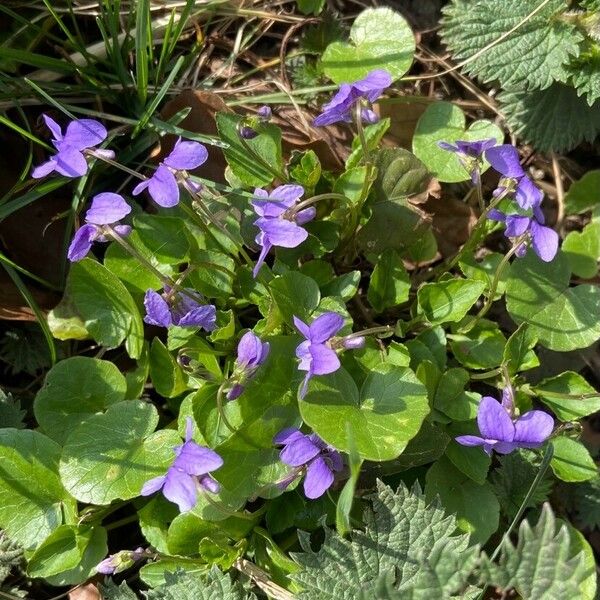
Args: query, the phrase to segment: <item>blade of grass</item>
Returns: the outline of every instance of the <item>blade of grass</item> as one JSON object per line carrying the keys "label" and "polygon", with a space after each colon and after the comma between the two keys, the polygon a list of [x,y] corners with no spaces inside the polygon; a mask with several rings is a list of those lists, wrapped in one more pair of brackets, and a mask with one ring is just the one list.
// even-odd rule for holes
{"label": "blade of grass", "polygon": [[1,115],[0,116],[0,122],[21,135],[23,137],[41,146],[45,149],[51,152],[56,152],[56,150],[38,138],[30,132],[22,128],[18,125],[14,123],[9,119]]}
{"label": "blade of grass", "polygon": [[0,206],[0,221],[1,221],[16,211],[43,197],[53,191],[62,187],[71,181],[68,177],[59,177],[44,182],[38,185],[33,189],[23,195],[6,202]]}
{"label": "blade of grass", "polygon": [[149,74],[149,68],[151,57],[152,36],[149,0],[139,0],[135,6],[136,16],[135,51],[136,63],[136,85],[139,99],[143,107],[146,103],[148,90]]}
{"label": "blade of grass", "polygon": [[24,81],[46,100],[50,105],[55,106],[59,110],[69,117],[70,119],[74,120],[77,118],[62,105],[54,99],[48,94],[39,86],[29,79],[25,77]]}
{"label": "blade of grass", "polygon": [[61,292],[63,291],[61,287],[54,284],[48,281],[43,278],[38,276],[24,268],[19,265],[7,257],[0,251],[0,261],[16,270],[17,271],[40,284],[54,291]]}
{"label": "blade of grass", "polygon": [[67,61],[34,53],[24,50],[4,47],[0,47],[0,60],[11,60],[45,70],[54,71],[65,74],[75,74],[75,66]]}
{"label": "blade of grass", "polygon": [[175,49],[177,43],[195,5],[195,0],[187,0],[186,5],[181,12],[177,25],[173,27],[174,18],[176,11],[173,10],[169,24],[165,31],[161,53],[157,69],[157,81],[160,80],[163,70],[166,64],[171,57]]}
{"label": "blade of grass", "polygon": [[57,354],[53,338],[46,319],[35,299],[15,269],[9,264],[4,261],[4,256],[0,254],[0,262],[15,285],[34,314],[45,338],[48,348],[52,365],[56,364]]}

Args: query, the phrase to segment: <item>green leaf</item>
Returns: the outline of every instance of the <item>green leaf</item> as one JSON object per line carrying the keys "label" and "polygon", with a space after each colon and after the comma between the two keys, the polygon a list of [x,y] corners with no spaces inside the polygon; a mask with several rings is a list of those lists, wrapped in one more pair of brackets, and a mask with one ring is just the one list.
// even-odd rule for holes
{"label": "green leaf", "polygon": [[565,238],[562,246],[562,250],[566,255],[568,259],[572,270],[574,274],[584,279],[591,279],[597,275],[598,271],[598,262],[600,259],[600,222],[591,222],[585,226],[581,232],[577,231],[571,231]]}
{"label": "green leaf", "polygon": [[104,505],[118,499],[126,500],[138,496],[142,486],[147,480],[164,473],[174,458],[173,447],[181,443],[179,435],[174,430],[162,430],[152,433],[158,422],[158,415],[154,406],[140,401],[131,400],[113,404],[104,414],[94,415],[73,430],[65,443],[60,462],[60,473],[62,481],[68,491],[80,501],[91,504]]}
{"label": "green leaf", "polygon": [[569,533],[570,541],[570,550],[572,555],[583,555],[583,567],[589,576],[581,581],[579,586],[582,600],[596,600],[597,584],[596,562],[594,552],[584,536],[581,532],[568,522],[560,519],[556,521],[559,526],[566,525]]}
{"label": "green leaf", "polygon": [[[496,253],[490,253],[478,260],[474,255],[469,255],[460,260],[459,265],[466,278],[483,281],[486,285],[486,293],[488,293],[501,261],[504,258],[502,254]],[[507,275],[505,269],[498,280],[496,290],[495,299],[499,299],[504,294]]]}
{"label": "green leaf", "polygon": [[502,363],[504,350],[507,341],[495,322],[482,319],[466,334],[453,334],[448,336],[451,348],[456,359],[464,366],[473,369],[490,369],[498,366]]}
{"label": "green leaf", "polygon": [[[540,467],[532,462],[533,454],[527,450],[519,450],[506,455],[497,457],[501,467],[495,469],[491,475],[490,481],[498,498],[502,513],[509,519],[513,519],[519,510],[526,497]],[[552,490],[553,479],[547,473],[539,483],[525,508],[533,508],[540,505],[547,500]]]}
{"label": "green leaf", "polygon": [[408,301],[410,288],[411,286],[409,276],[398,253],[392,249],[388,249],[379,257],[371,276],[367,296],[369,302],[376,312],[381,312],[385,309],[401,304]]}
{"label": "green leaf", "polygon": [[47,373],[44,384],[36,396],[34,403],[34,411],[36,419],[46,434],[61,444],[75,427],[94,414],[103,411],[110,405],[125,399],[126,381],[117,367],[112,362],[85,357],[71,357],[59,362]]}
{"label": "green leaf", "polygon": [[356,295],[361,277],[361,271],[355,270],[333,278],[326,284],[321,286],[321,292],[324,297],[331,296],[339,297],[346,302],[350,300]]}
{"label": "green leaf", "polygon": [[133,219],[133,224],[141,242],[158,262],[174,265],[187,262],[189,255],[190,243],[188,237],[189,233],[182,218],[140,214]]}
{"label": "green leaf", "polygon": [[582,178],[572,183],[567,192],[564,199],[565,207],[566,214],[579,214],[591,210],[600,204],[597,191],[600,187],[600,170],[592,170],[585,173]]}
{"label": "green leaf", "polygon": [[294,166],[290,166],[290,178],[304,187],[307,194],[311,194],[320,179],[322,170],[319,158],[313,150],[308,150],[299,155],[293,153],[291,161]]}
{"label": "green leaf", "polygon": [[168,539],[168,531],[170,523],[180,514],[177,505],[170,502],[160,493],[151,498],[143,507],[138,510],[139,522],[140,528],[146,540],[159,552],[165,554],[169,554]]}
{"label": "green leaf", "polygon": [[14,541],[23,546],[25,550],[34,548],[63,522],[63,514],[74,515],[76,510],[76,503],[66,492],[58,476],[58,464],[61,450],[59,445],[39,432],[30,430],[0,429],[0,525]]}
{"label": "green leaf", "polygon": [[532,14],[541,4],[536,0],[505,0],[500,4],[494,0],[453,0],[444,10],[442,38],[457,62],[468,61],[463,68],[467,74],[476,76],[484,82],[498,81],[502,87],[521,87],[526,90],[547,88],[556,80],[565,80],[568,76],[567,65],[571,57],[579,55],[579,43],[584,39],[576,25],[559,17],[567,8],[566,0],[551,0],[539,10]]}
{"label": "green leaf", "polygon": [[83,321],[85,328],[97,342],[109,348],[116,348],[125,340],[126,349],[132,358],[139,358],[143,347],[143,323],[138,309],[130,294],[118,278],[99,263],[88,257],[71,265],[67,285],[67,294],[75,309]]}
{"label": "green leaf", "polygon": [[336,529],[339,534],[343,536],[351,531],[350,516],[355,496],[356,488],[362,464],[359,452],[354,441],[351,427],[347,422],[346,427],[347,444],[349,449],[348,454],[348,462],[350,470],[350,476],[339,495],[336,510]]}
{"label": "green leaf", "polygon": [[196,266],[195,270],[190,274],[190,280],[193,284],[194,289],[210,298],[221,298],[228,299],[233,293],[233,282],[235,275],[235,262],[233,258],[223,253],[205,250],[199,250],[194,253],[193,262]]}
{"label": "green leaf", "polygon": [[326,442],[345,452],[349,451],[345,423],[349,424],[355,444],[361,458],[376,461],[390,460],[400,455],[408,443],[418,432],[429,411],[426,390],[410,369],[383,365],[380,372],[374,371],[367,376],[360,391],[349,374],[343,368],[331,375],[312,379],[307,395],[299,404],[303,420]]}
{"label": "green leaf", "polygon": [[350,43],[334,42],[327,47],[321,60],[325,74],[336,83],[350,83],[363,78],[373,69],[385,69],[396,80],[403,76],[410,68],[415,50],[415,40],[412,30],[404,18],[398,13],[388,8],[367,8],[355,19],[350,32]]}
{"label": "green leaf", "polygon": [[491,464],[491,457],[484,452],[481,452],[481,448],[463,446],[452,440],[448,445],[445,452],[445,456],[449,459],[456,468],[466,475],[477,484],[482,485],[486,482],[488,470]]}
{"label": "green leaf", "polygon": [[533,252],[528,252],[527,256],[512,263],[509,270],[506,295],[508,313],[517,324],[527,321],[533,335],[537,336],[541,344],[550,349],[560,351],[568,351],[589,346],[600,337],[600,287],[586,284],[570,287],[570,270],[567,258],[561,251],[551,263],[542,262]]}
{"label": "green leaf", "polygon": [[508,538],[503,538],[501,554],[497,564],[483,563],[486,581],[489,585],[500,588],[505,592],[514,589],[520,597],[529,599],[552,600],[559,598],[581,598],[580,585],[590,576],[590,569],[586,568],[583,554],[572,555],[568,529],[564,525],[557,529],[555,518],[549,505],[545,503],[538,522],[533,528],[526,519],[520,523],[517,545],[513,546]]}
{"label": "green leaf", "polygon": [[228,145],[223,151],[228,164],[236,177],[240,179],[244,185],[251,187],[261,187],[270,184],[274,178],[273,168],[281,173],[283,169],[281,142],[281,132],[279,128],[269,124],[261,126],[257,137],[244,141],[256,156],[249,152],[241,139],[237,129],[243,118],[232,113],[217,113],[216,118],[218,131],[223,142]]}
{"label": "green leaf", "polygon": [[298,8],[302,14],[309,15],[309,14],[318,15],[322,10],[325,4],[325,0],[297,0]]}
{"label": "green leaf", "polygon": [[[376,123],[364,127],[364,134],[369,152],[375,152],[384,135],[390,127],[390,117],[382,119]],[[355,136],[352,143],[352,151],[346,160],[345,167],[348,169],[358,166],[364,155],[364,150],[359,136]]]}
{"label": "green leaf", "polygon": [[153,386],[160,395],[168,398],[172,398],[180,395],[188,389],[188,377],[172,355],[158,337],[153,339],[150,349],[150,354],[149,373]]}
{"label": "green leaf", "polygon": [[418,304],[420,311],[431,324],[439,324],[447,322],[457,322],[463,319],[469,310],[473,306],[485,289],[485,284],[480,281],[464,279],[451,279],[449,280],[426,284],[420,287],[417,293]]}
{"label": "green leaf", "polygon": [[581,483],[575,484],[569,484],[566,490],[570,510],[570,514],[576,524],[581,528],[594,529],[600,527],[600,477],[597,477]]}
{"label": "green leaf", "polygon": [[320,300],[320,292],[319,287],[313,279],[295,271],[288,271],[288,272],[272,280],[269,285],[271,296],[281,315],[284,321],[290,325],[293,323],[292,316],[296,316],[307,322],[312,312],[318,307]]}
{"label": "green leaf", "polygon": [[396,492],[379,481],[376,495],[371,496],[372,506],[367,508],[364,517],[365,529],[352,531],[348,540],[326,529],[325,541],[317,552],[312,551],[307,534],[300,538],[304,552],[293,554],[293,558],[303,569],[289,576],[302,588],[297,597],[302,600],[355,600],[359,598],[390,598],[376,593],[379,578],[389,576],[397,598],[425,598],[448,599],[461,592],[477,563],[478,549],[469,545],[468,536],[456,533],[456,519],[447,515],[437,500],[428,505],[417,484],[411,491],[402,484]]}
{"label": "green leaf", "polygon": [[568,482],[577,482],[589,480],[598,475],[598,468],[584,445],[577,441],[563,436],[553,439],[551,442],[554,448],[554,453],[551,463],[552,470],[558,478]]}
{"label": "green leaf", "polygon": [[[465,113],[459,107],[449,102],[435,102],[429,106],[419,119],[413,139],[413,152],[439,181],[446,182],[457,182],[470,180],[471,175],[465,166],[461,163],[457,154],[440,148],[438,142],[454,143],[459,140],[464,141],[477,141],[492,138],[500,145],[504,139],[504,134],[498,126],[488,120],[480,120],[473,122],[467,129]],[[489,164],[485,160],[479,172],[483,172],[489,168]]]}
{"label": "green leaf", "polygon": [[509,338],[504,349],[502,363],[507,365],[509,374],[513,375],[518,372],[527,370],[539,366],[539,360],[533,351],[533,349],[537,343],[537,338],[532,329],[527,323],[522,323],[513,334]]}
{"label": "green leaf", "polygon": [[473,392],[468,392],[464,390],[470,378],[468,372],[461,368],[451,368],[444,372],[437,387],[434,400],[434,407],[442,412],[449,417],[456,421],[467,421],[475,418],[477,414],[477,410],[480,399],[480,395]]}
{"label": "green leaf", "polygon": [[585,140],[592,142],[600,131],[600,101],[590,107],[583,98],[579,98],[573,88],[559,83],[555,83],[547,89],[530,92],[519,90],[501,92],[498,97],[500,108],[514,134],[533,144],[537,150],[544,152],[565,152],[575,147]]}
{"label": "green leaf", "polygon": [[95,566],[107,555],[106,532],[103,528],[84,525],[62,525],[53,531],[36,550],[28,561],[27,572],[30,577],[43,577],[47,579],[52,578],[53,585],[72,585],[82,583],[95,572]]}
{"label": "green leaf", "polygon": [[[600,411],[600,394],[580,375],[571,371],[567,371],[549,379],[545,379],[534,386],[533,390],[543,404],[549,407],[558,418],[563,421],[573,421]],[[577,394],[589,397],[584,398],[577,398]],[[592,398],[588,395],[596,393]],[[564,397],[571,394],[572,398]]]}
{"label": "green leaf", "polygon": [[138,596],[129,588],[126,582],[122,582],[118,587],[112,580],[108,580],[103,584],[99,585],[104,600],[138,600]]}
{"label": "green leaf", "polygon": [[497,530],[499,522],[499,504],[490,483],[477,484],[466,475],[454,467],[452,463],[446,458],[442,457],[427,471],[425,492],[427,498],[432,499],[438,495],[444,508],[457,516],[457,526],[460,530],[470,533],[472,542],[485,543],[493,533]]}
{"label": "green leaf", "polygon": [[202,570],[208,571],[205,578],[196,574],[180,570],[176,573],[164,572],[165,583],[147,592],[146,595],[148,600],[256,600],[256,596],[252,593],[244,591],[239,582],[233,583],[229,575],[222,573],[218,568],[214,567],[209,571],[205,565]]}
{"label": "green leaf", "polygon": [[570,81],[577,91],[578,95],[584,97],[590,106],[600,99],[600,52],[597,45],[589,43],[589,51],[584,53],[576,60],[569,65],[569,69],[571,77]]}
{"label": "green leaf", "polygon": [[335,182],[332,192],[342,194],[349,200],[351,204],[359,204],[364,200],[369,190],[369,186],[365,185],[369,171],[366,166],[357,166],[342,173]]}
{"label": "green leaf", "polygon": [[23,422],[23,418],[26,414],[26,410],[21,410],[21,404],[19,400],[13,398],[11,394],[5,394],[0,388],[0,428],[8,428],[23,429],[25,426]]}

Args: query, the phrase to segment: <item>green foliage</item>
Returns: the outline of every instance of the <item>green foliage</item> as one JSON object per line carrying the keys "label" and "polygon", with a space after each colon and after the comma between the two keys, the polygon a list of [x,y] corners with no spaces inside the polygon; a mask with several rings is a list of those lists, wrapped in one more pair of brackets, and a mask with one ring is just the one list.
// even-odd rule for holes
{"label": "green foliage", "polygon": [[569,482],[577,482],[590,480],[598,475],[598,468],[585,446],[578,441],[564,436],[560,436],[552,440],[552,444],[554,448],[554,453],[551,463],[552,470],[559,479]]}
{"label": "green foliage", "polygon": [[[471,175],[460,162],[457,154],[450,152],[439,147],[438,142],[454,143],[458,140],[469,141],[476,141],[490,138],[495,139],[497,143],[501,144],[504,138],[504,134],[498,126],[486,120],[480,120],[473,122],[467,129],[465,113],[457,106],[449,102],[435,102],[429,106],[418,121],[413,140],[413,152],[427,167],[432,174],[441,182],[457,182],[469,180]],[[484,163],[481,173],[489,168],[489,164]]]}
{"label": "green foliage", "polygon": [[25,427],[23,420],[26,411],[21,410],[21,402],[17,399],[13,398],[11,394],[5,394],[0,388],[0,421],[2,428],[10,428],[21,429]]}
{"label": "green foliage", "polygon": [[577,525],[584,528],[593,529],[600,527],[600,477],[597,476],[592,479],[573,485],[569,485],[565,491],[569,508]]}
{"label": "green foliage", "polygon": [[486,285],[480,281],[464,279],[453,279],[434,283],[426,284],[419,288],[417,296],[420,311],[430,324],[434,325],[449,322],[457,322],[462,320],[484,291]]}
{"label": "green foliage", "polygon": [[600,187],[600,170],[591,170],[584,174],[581,179],[572,183],[565,196],[565,210],[567,214],[577,214],[585,212],[596,207],[600,203],[598,198],[597,191]]}
{"label": "green foliage", "polygon": [[568,234],[564,240],[562,248],[568,259],[573,273],[578,276],[584,279],[591,279],[597,275],[598,271],[598,262],[600,259],[600,223],[596,222],[590,222],[581,232],[573,231]]}
{"label": "green foliage", "polygon": [[415,41],[413,32],[404,18],[390,8],[365,9],[355,20],[350,31],[350,43],[338,41],[332,42],[326,49],[321,59],[325,74],[336,83],[351,82],[361,79],[374,69],[386,69],[395,81],[408,71],[412,63],[415,49]]}
{"label": "green foliage", "polygon": [[372,508],[367,508],[364,517],[365,531],[356,530],[346,539],[328,530],[322,547],[316,552],[311,549],[308,535],[301,538],[304,552],[293,554],[294,559],[303,568],[290,576],[302,587],[298,598],[309,600],[353,600],[360,597],[373,597],[381,578],[388,579],[391,586],[401,597],[448,599],[462,590],[477,562],[478,548],[469,544],[469,536],[455,533],[456,523],[454,516],[447,516],[438,502],[428,504],[417,485],[411,490],[402,484],[396,492],[378,481],[377,494],[372,496]]}
{"label": "green foliage", "polygon": [[572,421],[592,414],[600,410],[600,394],[580,375],[571,371],[566,371],[557,376],[542,380],[534,386],[533,390],[542,402],[562,421]]}
{"label": "green foliage", "polygon": [[408,301],[410,288],[410,283],[409,276],[397,252],[391,249],[385,251],[379,258],[372,273],[369,285],[367,296],[369,302],[377,312],[382,312],[384,309],[398,305]]}

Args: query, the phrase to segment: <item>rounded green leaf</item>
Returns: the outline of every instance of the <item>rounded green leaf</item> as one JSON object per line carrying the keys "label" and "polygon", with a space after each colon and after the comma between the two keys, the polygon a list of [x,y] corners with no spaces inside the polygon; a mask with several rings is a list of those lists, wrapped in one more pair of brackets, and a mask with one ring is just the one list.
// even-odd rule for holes
{"label": "rounded green leaf", "polygon": [[443,281],[426,284],[420,287],[417,293],[419,310],[431,324],[438,324],[446,322],[457,322],[462,320],[481,295],[486,287],[482,281],[463,279],[451,279]]}
{"label": "rounded green leaf", "polygon": [[573,421],[594,413],[600,410],[600,394],[580,375],[572,371],[566,371],[557,376],[541,381],[532,389],[539,397],[540,401],[550,408],[555,415],[562,421]]}
{"label": "rounded green leaf", "polygon": [[530,250],[526,256],[513,262],[510,268],[506,291],[507,309],[514,321],[518,323],[527,322],[540,343],[551,350],[568,351],[587,347],[600,338],[600,287],[586,284],[570,287],[571,271],[565,254],[560,251],[552,262],[546,263],[541,260]]}
{"label": "rounded green leaf", "polygon": [[334,42],[329,45],[323,54],[322,61],[324,71],[335,83],[353,82],[363,78],[372,70],[381,69],[387,70],[395,81],[403,76],[410,68],[415,50],[415,37],[410,27],[402,16],[389,8],[382,7],[365,9],[355,20],[350,32],[350,43]]}
{"label": "rounded green leaf", "polygon": [[179,435],[174,430],[162,430],[152,434],[158,422],[158,415],[154,406],[140,401],[133,400],[112,404],[105,414],[94,415],[77,427],[67,438],[60,462],[60,475],[66,489],[81,502],[100,505],[108,504],[116,499],[129,499],[138,496],[144,483],[153,477],[164,474],[174,458],[173,446],[182,443]]}
{"label": "rounded green leaf", "polygon": [[561,480],[569,482],[577,482],[586,481],[592,479],[598,475],[598,468],[587,449],[580,441],[562,436],[552,440],[552,444],[554,448],[554,454],[550,464],[555,475]]}
{"label": "rounded green leaf", "polygon": [[410,440],[417,434],[425,417],[430,413],[426,389],[410,369],[382,364],[381,370],[372,372],[367,377],[360,391],[347,371],[340,369],[334,374],[313,379],[306,397],[299,404],[302,418],[322,439],[342,451],[349,452],[345,423],[351,427],[355,445],[362,459],[378,461],[392,460],[401,454]]}
{"label": "rounded green leaf", "polygon": [[[498,126],[487,120],[477,120],[466,129],[466,118],[464,112],[457,106],[448,102],[437,102],[430,105],[420,118],[417,125],[413,139],[413,152],[427,167],[440,182],[458,182],[470,179],[470,174],[460,162],[457,154],[439,147],[438,142],[445,142],[453,144],[457,141],[476,141],[494,138],[499,145],[504,139],[504,134]],[[482,172],[489,168],[489,164],[484,162]]]}
{"label": "rounded green leaf", "polygon": [[88,357],[72,357],[61,361],[48,372],[43,386],[38,393],[34,402],[35,417],[45,433],[61,445],[75,427],[94,414],[103,411],[112,404],[124,400],[127,386],[125,378],[113,363]]}
{"label": "rounded green leaf", "polygon": [[60,455],[60,445],[38,432],[30,430],[0,429],[0,528],[4,529],[10,538],[27,549],[33,548],[63,523],[63,512],[73,514],[76,509],[76,503],[66,492],[58,476],[58,466]]}

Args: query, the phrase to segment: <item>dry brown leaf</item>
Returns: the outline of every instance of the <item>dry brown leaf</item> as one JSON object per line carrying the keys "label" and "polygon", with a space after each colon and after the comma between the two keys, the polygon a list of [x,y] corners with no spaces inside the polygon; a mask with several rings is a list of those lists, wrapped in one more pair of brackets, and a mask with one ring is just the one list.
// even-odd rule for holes
{"label": "dry brown leaf", "polygon": [[97,587],[92,583],[88,583],[78,587],[69,592],[68,596],[68,600],[102,600],[102,596],[99,591]]}
{"label": "dry brown leaf", "polygon": [[411,150],[412,145],[412,141],[418,120],[428,107],[431,102],[425,102],[416,98],[406,96],[399,98],[391,98],[377,105],[377,111],[382,118],[390,117],[390,127],[385,137],[386,141]]}

